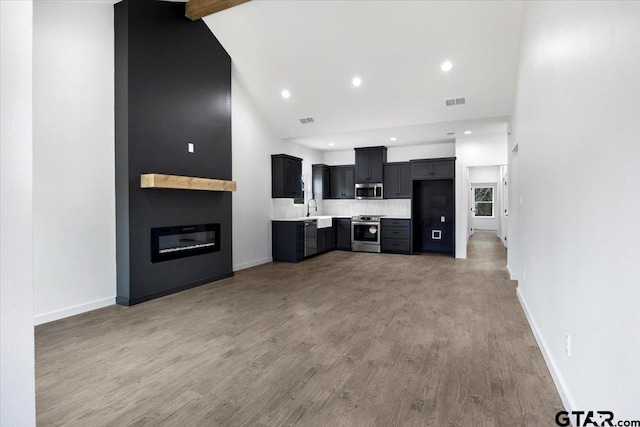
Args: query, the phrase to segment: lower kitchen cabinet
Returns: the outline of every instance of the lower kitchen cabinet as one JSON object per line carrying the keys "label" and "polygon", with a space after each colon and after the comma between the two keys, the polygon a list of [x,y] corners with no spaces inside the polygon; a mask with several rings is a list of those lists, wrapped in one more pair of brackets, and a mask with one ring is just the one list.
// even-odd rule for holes
{"label": "lower kitchen cabinet", "polygon": [[351,250],[351,218],[334,218],[334,225],[336,237],[335,249],[340,250]]}
{"label": "lower kitchen cabinet", "polygon": [[383,218],[381,221],[381,252],[392,253],[411,254],[411,220],[407,219],[401,219]]}
{"label": "lower kitchen cabinet", "polygon": [[284,262],[297,262],[304,259],[304,222],[300,221],[272,221],[272,253],[273,261]]}
{"label": "lower kitchen cabinet", "polygon": [[334,227],[328,227],[326,228],[321,228],[317,230],[318,241],[317,243],[318,249],[318,253],[323,253],[335,249],[335,236]]}

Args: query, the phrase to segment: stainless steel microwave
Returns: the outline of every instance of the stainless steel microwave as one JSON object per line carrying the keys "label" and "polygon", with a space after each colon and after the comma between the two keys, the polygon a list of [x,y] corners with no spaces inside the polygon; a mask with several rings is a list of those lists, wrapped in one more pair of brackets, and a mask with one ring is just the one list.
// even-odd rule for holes
{"label": "stainless steel microwave", "polygon": [[355,199],[383,199],[383,183],[368,183],[366,184],[355,184]]}

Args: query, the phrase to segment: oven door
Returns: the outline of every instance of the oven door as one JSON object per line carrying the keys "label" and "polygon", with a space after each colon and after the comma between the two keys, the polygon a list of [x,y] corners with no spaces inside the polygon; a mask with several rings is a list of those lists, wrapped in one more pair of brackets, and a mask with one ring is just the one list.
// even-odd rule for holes
{"label": "oven door", "polygon": [[380,252],[380,222],[366,221],[352,221],[352,250],[355,251],[376,252]]}

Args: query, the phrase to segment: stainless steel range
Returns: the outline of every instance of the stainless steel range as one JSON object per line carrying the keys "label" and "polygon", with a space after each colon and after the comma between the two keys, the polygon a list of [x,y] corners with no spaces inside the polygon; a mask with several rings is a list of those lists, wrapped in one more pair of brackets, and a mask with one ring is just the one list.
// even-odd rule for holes
{"label": "stainless steel range", "polygon": [[383,215],[362,215],[360,216],[353,216],[351,221],[352,227],[351,233],[352,251],[380,253],[380,220]]}

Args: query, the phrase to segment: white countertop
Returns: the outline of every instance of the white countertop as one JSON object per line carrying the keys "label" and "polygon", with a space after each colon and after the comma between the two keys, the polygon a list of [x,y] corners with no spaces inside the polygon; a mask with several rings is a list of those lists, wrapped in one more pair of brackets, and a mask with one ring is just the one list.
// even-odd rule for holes
{"label": "white countertop", "polygon": [[[272,221],[301,221],[317,219],[322,217],[326,218],[329,217],[333,218],[350,219],[353,217],[349,216],[340,216],[324,215],[319,216],[310,216],[308,217],[304,216],[300,217],[280,218],[272,218]],[[408,217],[398,216],[391,217],[381,217],[384,219],[404,219],[409,220],[412,218]]]}

